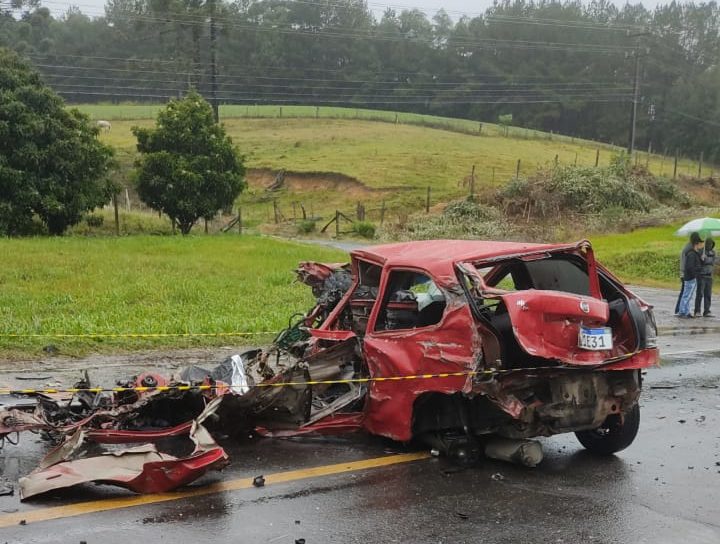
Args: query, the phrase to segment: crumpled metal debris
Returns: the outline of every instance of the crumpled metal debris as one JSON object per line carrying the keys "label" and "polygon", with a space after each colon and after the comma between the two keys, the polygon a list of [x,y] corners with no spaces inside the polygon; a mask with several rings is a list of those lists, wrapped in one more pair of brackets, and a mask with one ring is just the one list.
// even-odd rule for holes
{"label": "crumpled metal debris", "polygon": [[[229,461],[226,453],[212,438],[211,432],[234,436],[257,430],[264,435],[289,436],[314,432],[325,433],[359,430],[362,423],[360,409],[366,392],[365,384],[345,383],[310,385],[313,381],[350,379],[367,375],[359,357],[357,339],[350,338],[327,349],[311,352],[307,356],[297,357],[278,349],[249,351],[229,357],[214,368],[186,367],[176,378],[147,373],[117,382],[119,387],[116,391],[95,391],[87,374],[74,386],[82,390],[73,394],[35,395],[35,404],[0,406],[0,437],[26,430],[40,431],[59,444],[39,464],[35,470],[19,481],[21,499],[25,500],[47,492],[90,482],[116,485],[140,493],[165,492],[195,480],[208,470],[221,468]],[[191,455],[183,456],[159,448],[154,444],[162,439],[181,440],[188,436],[196,445]]]}
{"label": "crumpled metal debris", "polygon": [[[193,421],[188,436],[196,446],[189,456],[180,458],[158,451],[156,445],[151,443],[115,451],[105,451],[97,455],[83,456],[88,442],[88,432],[80,428],[42,460],[37,469],[19,480],[21,501],[50,491],[85,483],[94,482],[115,485],[140,493],[157,493],[166,492],[194,481],[210,469],[220,469],[228,463],[228,456],[222,448],[217,445],[202,423],[216,411],[222,399],[218,398],[209,404],[199,417]],[[102,434],[95,434],[94,440],[102,442]]]}

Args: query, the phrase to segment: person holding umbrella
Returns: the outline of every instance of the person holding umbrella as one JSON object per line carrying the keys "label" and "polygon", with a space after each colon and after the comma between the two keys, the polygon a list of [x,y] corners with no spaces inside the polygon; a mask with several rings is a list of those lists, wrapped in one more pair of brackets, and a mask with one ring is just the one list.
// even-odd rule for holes
{"label": "person holding umbrella", "polygon": [[697,317],[700,315],[701,303],[704,303],[703,317],[712,317],[710,310],[711,303],[713,278],[715,259],[715,254],[714,247],[716,242],[708,236],[705,241],[705,247],[702,256],[702,266],[698,281],[694,315]]}
{"label": "person holding umbrella", "polygon": [[704,243],[697,232],[692,232],[690,240],[693,247],[684,254],[683,288],[678,313],[678,317],[683,318],[690,318],[695,317],[690,312],[690,302],[694,299],[697,286],[697,281],[702,269],[702,262],[701,253]]}
{"label": "person holding umbrella", "polygon": [[[709,238],[715,235],[720,235],[720,219],[709,217],[705,217],[692,220],[680,227],[675,233],[676,236],[686,236],[690,235],[691,239],[684,247],[680,256],[680,266],[681,288],[677,301],[675,309],[675,315],[680,317],[680,305],[684,295],[685,287],[685,258],[689,251],[693,250],[691,246],[696,245],[692,240],[701,240],[702,236]],[[712,280],[712,273],[709,278]],[[713,262],[714,260],[714,251],[713,253]],[[703,290],[706,285],[703,284]]]}

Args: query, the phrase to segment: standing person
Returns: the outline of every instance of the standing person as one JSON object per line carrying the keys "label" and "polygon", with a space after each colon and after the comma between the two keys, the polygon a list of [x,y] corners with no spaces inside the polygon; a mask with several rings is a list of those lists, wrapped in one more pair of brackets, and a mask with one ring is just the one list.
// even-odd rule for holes
{"label": "standing person", "polygon": [[693,241],[693,236],[699,237],[698,233],[692,233],[689,240],[682,249],[680,255],[679,263],[680,291],[678,296],[674,313],[677,316],[679,313],[680,303],[683,295],[684,285],[684,275],[685,259],[685,255],[693,246],[692,239]]}
{"label": "standing person", "polygon": [[678,311],[678,317],[685,318],[692,318],[693,316],[690,312],[690,301],[694,298],[697,285],[697,279],[700,274],[702,267],[702,262],[701,253],[704,243],[698,233],[692,233],[691,238],[692,248],[684,254],[684,260],[683,291]]}
{"label": "standing person", "polygon": [[704,299],[704,308],[703,317],[712,317],[710,310],[712,294],[713,274],[716,255],[714,249],[715,241],[708,237],[705,242],[705,247],[702,256],[702,266],[700,274],[698,278],[697,292],[695,302],[695,315],[697,318],[700,314],[701,304]]}

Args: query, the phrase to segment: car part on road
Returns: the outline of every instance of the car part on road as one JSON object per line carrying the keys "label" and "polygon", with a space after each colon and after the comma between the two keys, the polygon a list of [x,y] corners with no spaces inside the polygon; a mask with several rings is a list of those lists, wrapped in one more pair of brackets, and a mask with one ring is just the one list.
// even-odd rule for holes
{"label": "car part on road", "polygon": [[154,444],[145,444],[131,448],[104,452],[99,455],[83,456],[87,442],[87,433],[81,428],[45,457],[36,470],[19,480],[21,501],[54,490],[71,487],[79,484],[92,482],[116,485],[140,493],[160,493],[170,491],[195,480],[211,469],[220,469],[228,463],[228,456],[221,447],[217,445],[202,423],[215,412],[221,399],[217,399],[208,405],[206,409],[193,423],[188,435],[195,447],[189,456],[179,458],[169,454],[160,452]]}
{"label": "car part on road", "polygon": [[538,441],[532,440],[524,440],[511,439],[500,437],[493,437],[485,443],[484,453],[488,457],[494,459],[511,462],[529,467],[535,467],[542,461],[543,457],[542,445]]}

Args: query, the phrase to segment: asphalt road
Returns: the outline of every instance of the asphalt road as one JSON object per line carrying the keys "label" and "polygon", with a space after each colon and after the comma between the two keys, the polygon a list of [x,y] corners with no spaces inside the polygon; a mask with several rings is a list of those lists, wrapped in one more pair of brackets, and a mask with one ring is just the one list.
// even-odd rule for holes
{"label": "asphalt road", "polygon": [[[16,495],[0,497],[0,542],[44,543],[217,542],[339,543],[407,542],[412,543],[525,543],[720,543],[720,334],[713,320],[674,323],[671,314],[662,314],[664,365],[648,371],[641,400],[642,420],[639,436],[631,447],[610,458],[597,458],[586,453],[571,435],[542,439],[546,459],[533,470],[489,459],[472,468],[461,470],[444,459],[368,436],[223,441],[232,463],[223,473],[209,474],[185,491],[164,496],[140,496],[106,486],[85,486],[36,501],[21,504]],[[26,435],[19,446],[7,446],[0,453],[1,476],[11,482],[31,470],[47,446],[38,436]],[[55,379],[91,361],[38,365],[26,361],[29,372],[44,368]],[[121,376],[144,362],[137,358],[127,365],[118,362],[105,371]],[[650,291],[642,294],[655,303],[673,294]],[[264,488],[252,487],[251,478],[261,474],[267,479]],[[18,372],[0,372],[0,383],[12,381]],[[155,366],[170,368],[177,364],[169,357]],[[191,353],[184,361],[203,358],[201,353]]]}

